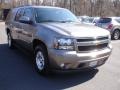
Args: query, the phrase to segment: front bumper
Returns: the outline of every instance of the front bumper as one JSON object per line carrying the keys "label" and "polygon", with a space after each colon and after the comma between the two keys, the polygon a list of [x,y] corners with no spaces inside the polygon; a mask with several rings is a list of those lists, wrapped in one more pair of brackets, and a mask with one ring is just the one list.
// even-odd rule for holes
{"label": "front bumper", "polygon": [[79,69],[91,68],[99,66],[105,63],[109,56],[110,56],[112,49],[113,48],[106,48],[106,49],[98,51],[91,52],[79,53],[75,52],[77,51],[69,51],[61,50],[49,49],[49,54],[50,64],[51,68],[56,69],[70,70]]}

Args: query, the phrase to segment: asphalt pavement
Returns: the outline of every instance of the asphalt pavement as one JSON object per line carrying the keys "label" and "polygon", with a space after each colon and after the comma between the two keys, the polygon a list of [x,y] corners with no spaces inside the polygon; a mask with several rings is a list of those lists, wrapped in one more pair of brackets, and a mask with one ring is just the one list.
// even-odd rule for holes
{"label": "asphalt pavement", "polygon": [[113,51],[108,61],[102,66],[97,69],[91,71],[81,72],[63,73],[55,73],[48,76],[43,76],[38,74],[34,68],[33,62],[31,58],[32,57],[28,55],[19,49],[16,48],[12,50],[8,48],[7,43],[7,41],[5,31],[5,26],[3,22],[0,22],[0,90],[58,90],[62,89],[79,90],[120,90],[120,40],[112,41],[113,49]]}

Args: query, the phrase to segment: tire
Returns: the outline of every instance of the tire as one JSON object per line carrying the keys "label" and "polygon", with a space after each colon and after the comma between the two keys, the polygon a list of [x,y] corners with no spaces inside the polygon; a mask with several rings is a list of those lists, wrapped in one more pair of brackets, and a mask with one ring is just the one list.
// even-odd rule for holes
{"label": "tire", "polygon": [[11,50],[12,49],[14,48],[13,41],[13,40],[10,33],[7,34],[8,46]]}
{"label": "tire", "polygon": [[120,37],[120,31],[119,30],[115,30],[113,33],[112,38],[114,40],[118,40]]}
{"label": "tire", "polygon": [[43,74],[44,75],[49,73],[49,65],[47,52],[45,47],[43,46],[45,45],[39,45],[35,47],[35,57],[34,58],[35,62],[33,63],[35,63],[35,67],[38,73]]}

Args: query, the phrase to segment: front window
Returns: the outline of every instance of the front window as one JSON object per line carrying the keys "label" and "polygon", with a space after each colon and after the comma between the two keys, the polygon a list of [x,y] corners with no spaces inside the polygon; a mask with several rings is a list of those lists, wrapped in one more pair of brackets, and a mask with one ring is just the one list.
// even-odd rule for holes
{"label": "front window", "polygon": [[77,22],[78,20],[75,15],[70,12],[69,10],[65,9],[51,8],[38,8],[34,9],[36,10],[36,21],[37,23],[46,22]]}

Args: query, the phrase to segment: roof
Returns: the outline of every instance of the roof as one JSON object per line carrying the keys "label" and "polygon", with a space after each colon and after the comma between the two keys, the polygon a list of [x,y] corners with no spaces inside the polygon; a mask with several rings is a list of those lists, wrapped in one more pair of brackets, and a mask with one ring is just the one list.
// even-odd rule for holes
{"label": "roof", "polygon": [[51,8],[60,9],[64,9],[60,7],[48,6],[38,6],[29,5],[25,6],[20,6],[15,8],[25,8],[29,7],[36,8]]}

